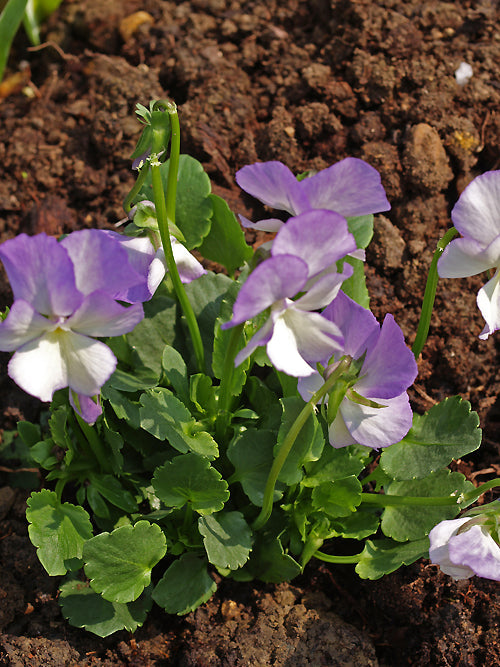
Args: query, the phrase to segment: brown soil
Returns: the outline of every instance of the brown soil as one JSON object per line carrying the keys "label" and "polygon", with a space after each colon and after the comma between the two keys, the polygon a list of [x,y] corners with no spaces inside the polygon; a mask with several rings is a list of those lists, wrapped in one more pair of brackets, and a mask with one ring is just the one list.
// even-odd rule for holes
{"label": "brown soil", "polygon": [[[186,3],[157,0],[67,0],[45,25],[46,48],[28,52],[24,36],[17,37],[10,61],[10,73],[29,63],[31,95],[16,91],[0,103],[0,241],[20,232],[59,234],[79,227],[108,227],[122,216],[121,202],[133,182],[129,158],[140,129],[132,114],[135,103],[169,95],[180,107],[184,149],[202,161],[220,192],[237,212],[252,213],[253,202],[234,187],[235,170],[257,160],[282,159],[292,170],[321,169],[349,155],[363,158],[380,170],[393,209],[377,219],[375,238],[368,251],[367,271],[373,309],[378,318],[391,311],[412,343],[428,267],[436,242],[449,225],[449,212],[460,191],[474,175],[499,167],[500,123],[500,21],[495,0],[452,2],[409,0],[192,0]],[[122,632],[103,640],[68,626],[58,610],[57,581],[46,576],[28,539],[24,517],[25,495],[8,487],[10,472],[1,472],[4,487],[0,492],[0,630],[0,665],[214,665],[367,665],[478,666],[500,664],[498,585],[479,579],[454,583],[425,560],[376,582],[358,580],[349,567],[314,565],[292,586],[276,587],[222,582],[214,599],[186,618],[168,617],[157,610],[134,636]],[[419,364],[420,374],[411,397],[419,413],[450,394],[460,393],[479,413],[485,436],[480,450],[456,466],[476,482],[500,475],[500,425],[498,335],[478,341],[482,323],[474,298],[483,278],[440,281],[429,339]],[[21,416],[36,419],[39,406],[10,383],[3,369],[0,387],[0,425],[9,430]],[[465,87],[458,86],[453,74],[462,60],[472,65],[475,74]],[[0,306],[11,302],[3,273],[0,282]],[[141,9],[150,17],[122,22]]]}

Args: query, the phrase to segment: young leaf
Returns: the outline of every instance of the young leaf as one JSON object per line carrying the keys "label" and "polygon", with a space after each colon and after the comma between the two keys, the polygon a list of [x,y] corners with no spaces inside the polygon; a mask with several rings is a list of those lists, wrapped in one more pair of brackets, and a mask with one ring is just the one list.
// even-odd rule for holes
{"label": "young leaf", "polygon": [[253,249],[246,244],[244,233],[236,217],[224,200],[216,195],[210,193],[209,197],[213,207],[212,222],[209,235],[204,240],[199,249],[203,257],[223,265],[231,275],[253,256]]}
{"label": "young leaf", "polygon": [[[281,470],[278,479],[288,485],[298,483],[303,477],[302,467],[306,462],[318,460],[321,455],[325,442],[322,429],[315,415],[311,414],[302,428]],[[292,397],[280,399],[283,409],[282,420],[278,435],[278,440],[275,449],[276,453],[295,420],[305,405],[303,400],[299,397]]]}
{"label": "young leaf", "polygon": [[29,535],[32,542],[37,548],[37,554],[40,561],[50,576],[65,574],[68,569],[76,569],[81,566],[82,551],[85,543],[92,538],[92,527],[88,513],[83,508],[67,503],[61,504],[54,492],[45,489],[39,492],[33,492],[27,502],[28,508],[26,512],[26,516],[29,523]]}
{"label": "young leaf", "polygon": [[169,507],[181,508],[187,503],[191,503],[193,509],[202,515],[214,513],[221,510],[229,497],[227,484],[218,471],[212,467],[207,459],[196,454],[192,453],[178,456],[163,466],[156,469],[153,479],[153,486],[158,497]]}
{"label": "young leaf", "polygon": [[151,593],[150,589],[146,589],[138,599],[128,604],[107,601],[87,584],[78,580],[73,580],[65,583],[60,587],[59,601],[63,616],[75,627],[84,628],[100,637],[106,637],[122,629],[133,632],[143,624],[152,605]]}
{"label": "young leaf", "polygon": [[356,456],[352,452],[350,447],[337,449],[327,445],[323,450],[322,454],[319,460],[306,463],[305,467],[307,474],[301,482],[302,486],[313,487],[328,481],[338,480],[353,475],[358,476],[364,468],[363,462]]}
{"label": "young leaf", "polygon": [[198,527],[203,539],[209,562],[219,568],[235,570],[241,567],[248,559],[252,546],[252,532],[241,512],[233,511],[231,512],[221,512],[208,516],[200,517],[198,521]]}
{"label": "young leaf", "polygon": [[363,249],[367,247],[372,239],[374,218],[373,214],[369,214],[367,215],[347,218],[348,228],[355,238],[357,247]]}
{"label": "young leaf", "polygon": [[425,537],[414,542],[398,543],[388,539],[372,540],[367,540],[360,560],[357,564],[355,569],[358,575],[362,578],[375,580],[398,569],[402,565],[409,565],[421,557],[427,557],[429,548],[429,539]]}
{"label": "young leaf", "polygon": [[89,473],[90,485],[94,487],[104,498],[117,507],[128,513],[136,512],[138,509],[137,503],[130,491],[124,489],[116,477],[105,474]]}
{"label": "young leaf", "polygon": [[312,495],[312,503],[314,508],[324,512],[332,517],[342,517],[349,516],[361,502],[361,497],[362,485],[356,477],[354,475],[341,479],[323,483],[313,488]]}
{"label": "young leaf", "polygon": [[208,600],[216,590],[216,584],[208,574],[206,561],[190,553],[186,553],[171,564],[155,588],[152,594],[154,601],[168,613],[182,615],[189,613]]}
{"label": "young leaf", "polygon": [[[176,204],[176,223],[186,240],[185,245],[190,250],[199,246],[210,231],[212,211],[212,203],[209,197],[211,190],[210,180],[201,163],[189,155],[180,155],[177,183]],[[134,199],[134,203],[144,200],[153,200],[151,174],[149,173],[139,193]],[[170,159],[161,164],[160,168],[164,189],[166,193]]]}
{"label": "young leaf", "polygon": [[111,602],[127,603],[136,600],[145,588],[150,585],[152,568],[162,559],[167,550],[165,537],[159,526],[142,519],[134,525],[127,525],[117,528],[110,533],[102,533],[86,542],[84,547],[85,573],[90,580],[91,588]]}
{"label": "young leaf", "polygon": [[386,473],[396,480],[420,479],[448,465],[453,459],[457,459],[477,449],[481,442],[478,413],[471,411],[471,404],[457,395],[445,399],[421,416],[414,414],[412,428],[402,441],[389,447],[383,451],[380,461],[380,465]]}
{"label": "young leaf", "polygon": [[[276,442],[276,434],[272,431],[260,429],[248,429],[237,435],[231,442],[227,451],[227,455],[235,469],[234,475],[230,478],[230,482],[240,482],[245,493],[253,504],[257,506],[262,506],[265,486],[273,461],[273,448]],[[282,497],[284,485],[278,482],[274,490],[273,503]]]}
{"label": "young leaf", "polygon": [[[443,520],[454,518],[460,511],[459,503],[451,505],[416,507],[411,505],[395,506],[389,506],[384,509],[381,525],[384,534],[398,541],[416,540],[428,534],[432,527]],[[472,490],[474,486],[471,482],[467,481],[462,474],[445,469],[429,475],[424,479],[408,481],[394,482],[384,489],[387,495],[397,495],[422,497],[445,496],[454,494],[458,497],[462,493]]]}
{"label": "young leaf", "polygon": [[185,405],[168,390],[163,388],[158,388],[145,392],[141,397],[140,419],[142,428],[160,440],[167,439],[172,447],[183,453],[189,450],[212,459],[218,456],[218,449],[217,444],[209,433],[203,430],[201,425],[191,415]]}

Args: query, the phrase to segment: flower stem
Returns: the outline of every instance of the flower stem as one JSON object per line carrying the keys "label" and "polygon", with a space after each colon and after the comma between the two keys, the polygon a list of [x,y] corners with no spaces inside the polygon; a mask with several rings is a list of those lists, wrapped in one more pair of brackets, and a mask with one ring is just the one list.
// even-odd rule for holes
{"label": "flower stem", "polygon": [[252,525],[253,530],[259,530],[266,524],[271,514],[275,487],[279,474],[302,428],[307,421],[310,415],[314,413],[316,405],[322,398],[334,385],[349,368],[352,361],[352,357],[346,356],[341,359],[337,367],[331,374],[322,386],[311,398],[305,405],[297,417],[287,433],[275,458],[266,482],[263,501],[263,505],[260,513]]}
{"label": "flower stem", "polygon": [[146,178],[148,171],[147,164],[142,166],[139,170],[138,176],[134,185],[124,201],[123,206],[124,209],[127,214],[131,211],[131,204],[135,197],[139,192]]}
{"label": "flower stem", "polygon": [[232,396],[232,384],[234,373],[234,361],[237,351],[238,344],[244,328],[244,322],[232,329],[226,352],[221,380],[219,388],[219,398],[218,402],[219,408],[216,421],[216,439],[221,443],[224,439],[229,420],[230,407]]}
{"label": "flower stem", "polygon": [[436,292],[438,280],[437,263],[445,248],[449,243],[458,233],[456,229],[452,226],[438,242],[429,270],[424,296],[420,318],[414,343],[412,347],[412,351],[417,359],[422,351],[428,336],[431,318]]}
{"label": "flower stem", "polygon": [[179,275],[173,254],[169,230],[169,225],[175,225],[176,194],[180,151],[180,126],[176,107],[174,103],[168,103],[167,108],[171,123],[171,137],[170,156],[166,198],[164,192],[158,155],[164,148],[162,141],[164,134],[154,129],[152,133],[152,153],[150,161],[152,177],[153,195],[161,240],[169,273],[178,299],[186,319],[194,349],[199,372],[205,372],[204,349],[198,324],[193,309]]}

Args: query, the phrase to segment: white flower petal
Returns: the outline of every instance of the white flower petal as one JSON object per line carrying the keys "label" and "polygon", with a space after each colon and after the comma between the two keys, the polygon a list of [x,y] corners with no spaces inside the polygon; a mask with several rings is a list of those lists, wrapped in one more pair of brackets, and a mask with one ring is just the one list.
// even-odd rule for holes
{"label": "white flower petal", "polygon": [[500,236],[486,248],[473,239],[463,238],[453,240],[444,250],[438,262],[438,273],[441,278],[453,278],[466,277],[479,274],[500,264]]}
{"label": "white flower petal", "polygon": [[429,533],[430,546],[429,551],[429,557],[432,563],[438,564],[443,572],[456,580],[469,578],[474,575],[474,571],[467,566],[458,565],[450,560],[449,551],[449,539],[454,536],[462,525],[470,520],[470,518],[465,517],[457,519],[440,521]]}
{"label": "white flower petal", "polygon": [[485,327],[479,336],[480,339],[485,340],[496,330],[500,329],[500,288],[499,284],[500,278],[500,270],[497,270],[493,278],[488,281],[484,287],[479,290],[477,297],[477,304],[486,323]]}
{"label": "white flower petal", "polygon": [[24,301],[18,299],[13,304],[6,319],[0,323],[0,350],[8,352],[15,350],[28,342],[38,338],[53,327],[53,323],[35,311],[31,305]]}
{"label": "white flower petal", "polygon": [[157,251],[157,252],[149,267],[148,278],[147,280],[148,288],[151,294],[155,293],[165,276],[167,270],[165,256],[162,248]]}
{"label": "white flower petal", "polygon": [[60,339],[61,353],[67,368],[68,386],[77,393],[89,396],[93,396],[99,393],[100,389],[109,378],[116,368],[117,361],[110,348],[103,343],[70,331],[62,332],[58,332]]}
{"label": "white flower petal", "polygon": [[461,235],[475,240],[485,247],[491,243],[500,233],[500,171],[489,171],[477,177],[464,189],[452,211],[451,216],[454,225]]}
{"label": "white flower petal", "polygon": [[184,283],[188,283],[207,273],[203,266],[201,264],[189,251],[183,244],[172,239],[172,250],[175,262],[182,282]]}
{"label": "white flower petal", "polygon": [[68,379],[67,366],[61,352],[60,338],[56,332],[50,332],[39,338],[28,343],[20,348],[13,356],[8,367],[9,376],[25,391],[43,401],[51,401],[54,391],[68,386]]}

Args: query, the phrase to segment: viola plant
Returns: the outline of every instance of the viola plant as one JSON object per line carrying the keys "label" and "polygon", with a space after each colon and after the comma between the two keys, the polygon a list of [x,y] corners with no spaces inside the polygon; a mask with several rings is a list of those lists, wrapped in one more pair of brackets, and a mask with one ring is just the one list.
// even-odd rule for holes
{"label": "viola plant", "polygon": [[[401,329],[389,313],[380,326],[370,311],[363,267],[364,251],[372,236],[374,213],[390,208],[377,172],[361,160],[348,158],[316,174],[293,175],[281,162],[259,163],[238,171],[237,183],[268,206],[290,213],[287,220],[258,221],[255,226],[278,232],[271,243],[255,252],[247,244],[239,222],[224,201],[212,193],[209,179],[198,160],[180,153],[180,128],[175,104],[161,101],[137,108],[144,129],[132,158],[139,175],[124,204],[123,232],[85,229],[58,240],[43,235],[18,237],[0,245],[0,254],[13,288],[15,302],[0,324],[0,349],[14,352],[8,374],[25,390],[50,405],[37,424],[20,421],[14,445],[29,464],[46,471],[43,489],[31,492],[27,512],[30,537],[48,574],[64,577],[59,596],[63,614],[74,625],[104,636],[121,629],[136,630],[155,603],[169,613],[185,614],[209,599],[216,587],[214,573],[243,582],[293,580],[313,557],[342,567],[354,565],[359,576],[375,579],[428,555],[453,577],[478,575],[499,580],[498,502],[456,517],[500,482],[494,479],[477,488],[448,464],[480,447],[479,419],[468,402],[456,396],[447,398],[424,415],[412,414],[407,392],[417,374],[416,360],[427,335],[440,256],[446,267],[454,228],[440,243],[433,262],[413,352],[407,347]],[[483,252],[492,234],[468,250]],[[204,259],[219,264],[220,272],[207,271]]]}

